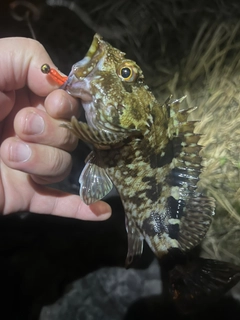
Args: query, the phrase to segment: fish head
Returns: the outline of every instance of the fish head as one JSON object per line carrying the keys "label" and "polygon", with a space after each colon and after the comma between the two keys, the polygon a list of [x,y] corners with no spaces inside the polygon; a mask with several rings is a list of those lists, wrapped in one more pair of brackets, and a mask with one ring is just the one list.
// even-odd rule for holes
{"label": "fish head", "polygon": [[74,64],[66,82],[62,87],[71,95],[81,99],[82,105],[85,111],[86,121],[91,128],[98,130],[104,130],[112,132],[124,132],[143,131],[148,127],[151,116],[151,106],[155,98],[144,83],[144,77],[141,68],[133,61],[125,58],[125,54],[104,41],[97,33],[85,57],[80,61]]}

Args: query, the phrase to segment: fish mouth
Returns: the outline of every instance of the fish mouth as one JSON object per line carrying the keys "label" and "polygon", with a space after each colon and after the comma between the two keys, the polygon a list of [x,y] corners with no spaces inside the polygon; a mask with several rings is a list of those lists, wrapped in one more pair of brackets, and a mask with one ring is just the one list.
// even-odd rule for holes
{"label": "fish mouth", "polygon": [[90,83],[90,74],[95,68],[99,61],[103,57],[104,51],[102,38],[99,34],[95,34],[93,40],[87,53],[84,58],[75,64],[74,64],[66,82],[63,84],[62,89],[66,90],[69,94],[75,97],[80,98],[84,102],[92,102],[92,97]]}

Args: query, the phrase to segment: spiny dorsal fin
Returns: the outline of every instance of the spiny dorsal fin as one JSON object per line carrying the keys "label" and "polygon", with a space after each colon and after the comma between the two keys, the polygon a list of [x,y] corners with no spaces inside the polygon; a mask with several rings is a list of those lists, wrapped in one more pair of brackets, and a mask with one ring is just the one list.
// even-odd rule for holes
{"label": "spiny dorsal fin", "polygon": [[201,135],[194,133],[195,125],[196,121],[188,121],[188,114],[194,109],[188,109],[180,110],[180,104],[184,99],[185,97],[170,103],[168,101],[169,115],[169,121],[168,134],[173,143],[174,154],[174,158],[171,164],[172,168],[168,177],[167,180],[170,186],[177,188],[179,198],[173,198],[169,203],[169,212],[173,212],[178,205],[175,203],[180,203],[183,208],[181,219],[180,217],[179,232],[177,239],[180,245],[181,250],[185,251],[193,248],[201,242],[205,236],[211,223],[215,208],[215,199],[204,196],[198,191],[197,186],[202,170],[202,157],[199,155],[202,148],[198,143]]}

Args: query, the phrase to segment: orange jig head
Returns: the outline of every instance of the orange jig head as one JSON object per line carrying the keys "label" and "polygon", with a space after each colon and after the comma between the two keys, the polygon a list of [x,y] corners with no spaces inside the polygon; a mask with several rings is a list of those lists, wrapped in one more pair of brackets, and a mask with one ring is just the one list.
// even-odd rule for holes
{"label": "orange jig head", "polygon": [[41,71],[45,74],[47,74],[51,77],[54,82],[60,85],[60,86],[64,84],[68,78],[69,77],[60,75],[58,71],[53,68],[49,68],[51,67],[47,64],[43,64],[41,67]]}

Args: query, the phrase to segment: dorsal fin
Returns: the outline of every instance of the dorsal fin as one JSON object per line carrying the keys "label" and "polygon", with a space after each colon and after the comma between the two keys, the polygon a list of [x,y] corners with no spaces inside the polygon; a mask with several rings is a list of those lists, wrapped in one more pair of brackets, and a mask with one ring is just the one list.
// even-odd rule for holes
{"label": "dorsal fin", "polygon": [[[180,244],[180,248],[184,251],[192,249],[202,241],[211,223],[215,208],[215,202],[213,198],[206,197],[199,192],[197,184],[199,180],[202,169],[202,158],[200,152],[202,148],[198,143],[201,135],[194,133],[194,130],[196,121],[188,121],[188,115],[195,108],[180,110],[180,104],[185,97],[172,102],[168,102],[167,106],[169,109],[169,116],[168,135],[173,144],[173,160],[170,166],[172,168],[166,180],[171,187],[175,188],[175,192],[176,196],[170,197],[168,203],[168,209],[172,217],[180,205],[182,211],[179,220],[179,229],[169,225],[170,229],[177,230],[176,238]],[[176,224],[176,220],[172,222]],[[171,224],[171,219],[168,223]]]}

